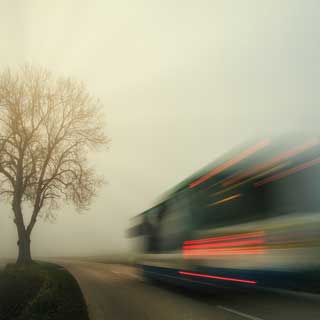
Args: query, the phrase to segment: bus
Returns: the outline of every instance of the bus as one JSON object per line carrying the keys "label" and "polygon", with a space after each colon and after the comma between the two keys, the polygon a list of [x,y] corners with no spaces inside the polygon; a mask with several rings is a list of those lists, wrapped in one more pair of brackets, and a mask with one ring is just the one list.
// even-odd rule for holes
{"label": "bus", "polygon": [[229,289],[234,288],[279,288],[283,289],[317,291],[320,277],[320,138],[301,135],[295,138],[261,139],[235,150],[186,179],[162,196],[159,202],[149,209],[133,218],[127,236],[134,238],[137,250],[136,262],[146,278],[192,287]]}

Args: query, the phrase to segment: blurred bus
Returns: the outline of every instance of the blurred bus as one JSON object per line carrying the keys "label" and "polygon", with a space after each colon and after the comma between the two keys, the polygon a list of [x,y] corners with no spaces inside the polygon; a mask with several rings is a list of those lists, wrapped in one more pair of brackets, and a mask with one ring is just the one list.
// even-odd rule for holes
{"label": "blurred bus", "polygon": [[224,288],[245,287],[267,287],[317,291],[320,281],[320,140],[316,137],[301,136],[297,138],[272,140],[262,139],[232,152],[226,156],[193,175],[165,194],[159,203],[132,219],[132,225],[127,234],[134,238],[138,247],[137,262],[143,273],[148,278],[171,282],[188,286]]}

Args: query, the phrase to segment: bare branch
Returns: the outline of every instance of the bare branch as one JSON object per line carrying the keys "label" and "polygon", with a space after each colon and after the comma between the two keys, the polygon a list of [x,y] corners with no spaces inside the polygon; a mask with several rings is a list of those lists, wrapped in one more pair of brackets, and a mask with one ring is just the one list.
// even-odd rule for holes
{"label": "bare branch", "polygon": [[73,202],[78,209],[86,209],[101,183],[101,181],[88,166],[86,156],[88,151],[107,144],[108,141],[103,130],[103,124],[100,103],[89,94],[84,85],[70,79],[56,78],[44,69],[25,66],[19,71],[14,73],[9,70],[0,73],[0,174],[3,178],[0,183],[0,194],[12,201],[15,217],[20,226],[24,226],[21,207],[22,201],[28,201],[33,206],[33,213],[26,230],[29,236],[42,209],[47,210],[46,216],[52,216],[52,210],[57,209],[64,201]]}

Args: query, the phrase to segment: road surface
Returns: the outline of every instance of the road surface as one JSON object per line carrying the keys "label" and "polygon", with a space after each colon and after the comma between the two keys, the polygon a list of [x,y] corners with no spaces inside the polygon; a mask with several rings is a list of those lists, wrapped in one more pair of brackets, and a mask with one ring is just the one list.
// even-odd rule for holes
{"label": "road surface", "polygon": [[234,293],[224,294],[218,293],[210,295],[200,296],[195,293],[186,293],[182,290],[163,286],[157,286],[143,280],[134,267],[79,261],[59,261],[58,263],[63,266],[72,273],[79,283],[87,303],[91,320],[142,320],[146,319],[159,320],[244,320],[320,320],[320,299],[296,295],[265,292],[261,293]]}

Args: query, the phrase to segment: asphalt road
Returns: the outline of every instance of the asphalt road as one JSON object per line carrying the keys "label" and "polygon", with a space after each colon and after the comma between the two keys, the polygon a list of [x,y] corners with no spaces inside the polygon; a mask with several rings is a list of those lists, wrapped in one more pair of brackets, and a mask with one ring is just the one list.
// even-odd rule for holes
{"label": "asphalt road", "polygon": [[107,319],[118,320],[142,320],[146,319],[159,320],[241,320],[249,319],[254,320],[320,320],[320,299],[281,293],[262,292],[258,293],[223,293],[219,292],[209,295],[200,295],[196,293],[187,293],[183,290],[170,287],[151,284],[140,277],[136,269],[128,266],[76,261],[59,261],[59,263],[72,273],[79,283],[87,303],[91,320],[103,320]]}

